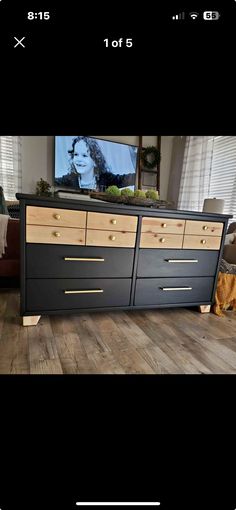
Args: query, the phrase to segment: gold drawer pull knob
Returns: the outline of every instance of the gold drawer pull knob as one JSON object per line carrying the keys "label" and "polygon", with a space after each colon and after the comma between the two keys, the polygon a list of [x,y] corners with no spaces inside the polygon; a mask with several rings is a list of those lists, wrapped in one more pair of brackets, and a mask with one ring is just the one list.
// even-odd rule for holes
{"label": "gold drawer pull knob", "polygon": [[62,235],[58,232],[54,232],[53,236],[54,235],[55,237],[59,237]]}
{"label": "gold drawer pull knob", "polygon": [[201,242],[201,244],[206,244],[206,240],[204,239],[202,239]]}
{"label": "gold drawer pull knob", "polygon": [[62,217],[58,214],[55,214],[54,217],[55,219],[60,220],[61,218]]}
{"label": "gold drawer pull knob", "polygon": [[116,219],[112,219],[111,222],[114,226],[115,225],[117,224],[117,220]]}
{"label": "gold drawer pull knob", "polygon": [[203,226],[203,230],[207,230],[208,228],[208,226]]}
{"label": "gold drawer pull knob", "polygon": [[117,238],[116,237],[112,235],[108,238],[111,238],[109,239],[113,241]]}
{"label": "gold drawer pull knob", "polygon": [[166,242],[165,241],[165,238],[161,238],[160,241],[162,243]]}
{"label": "gold drawer pull knob", "polygon": [[164,228],[168,227],[167,226],[166,222],[165,224],[164,222],[161,226]]}

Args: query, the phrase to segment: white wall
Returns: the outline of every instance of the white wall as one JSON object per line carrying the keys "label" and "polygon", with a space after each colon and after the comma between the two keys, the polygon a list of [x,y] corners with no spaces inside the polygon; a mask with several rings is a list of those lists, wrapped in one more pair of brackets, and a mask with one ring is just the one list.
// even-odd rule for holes
{"label": "white wall", "polygon": [[[36,183],[41,177],[52,185],[53,183],[54,151],[54,136],[22,136],[22,191],[25,193],[35,193]],[[168,183],[170,167],[173,136],[163,136],[161,139],[161,154],[160,177],[160,195],[161,199],[165,200],[167,195]],[[98,136],[96,137],[129,144],[138,145],[139,140],[139,136]],[[157,136],[143,136],[143,146],[147,146],[152,145],[156,146],[157,142]]]}
{"label": "white wall", "polygon": [[22,136],[22,191],[25,193],[35,193],[36,183],[41,177],[51,183],[52,183],[53,155],[53,137],[41,136]]}

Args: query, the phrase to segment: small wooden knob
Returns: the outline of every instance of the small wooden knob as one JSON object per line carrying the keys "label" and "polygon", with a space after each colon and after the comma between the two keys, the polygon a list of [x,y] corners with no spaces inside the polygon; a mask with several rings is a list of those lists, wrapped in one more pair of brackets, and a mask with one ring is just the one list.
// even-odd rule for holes
{"label": "small wooden knob", "polygon": [[117,221],[116,219],[112,219],[111,222],[113,225],[116,225]]}
{"label": "small wooden knob", "polygon": [[204,239],[202,239],[201,242],[202,244],[206,244],[206,240]]}
{"label": "small wooden knob", "polygon": [[161,238],[160,241],[162,243],[166,242],[165,241],[165,238]]}
{"label": "small wooden knob", "polygon": [[62,235],[58,232],[54,232],[54,236],[56,237],[60,237]]}
{"label": "small wooden knob", "polygon": [[203,230],[207,230],[208,228],[208,226],[203,226]]}
{"label": "small wooden knob", "polygon": [[112,235],[108,238],[111,238],[109,239],[113,241],[117,238],[116,237]]}
{"label": "small wooden knob", "polygon": [[62,217],[58,214],[56,214],[54,215],[55,219],[60,220],[61,218]]}
{"label": "small wooden knob", "polygon": [[165,224],[164,222],[161,226],[164,228],[168,227],[167,226],[166,222]]}

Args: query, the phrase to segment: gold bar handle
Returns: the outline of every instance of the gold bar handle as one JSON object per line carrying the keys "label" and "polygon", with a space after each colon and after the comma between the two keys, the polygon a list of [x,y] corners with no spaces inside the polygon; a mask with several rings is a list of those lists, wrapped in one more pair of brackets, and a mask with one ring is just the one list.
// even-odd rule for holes
{"label": "gold bar handle", "polygon": [[161,290],[166,291],[179,291],[192,290],[192,287],[172,287],[174,288],[170,287],[161,287]]}
{"label": "gold bar handle", "polygon": [[103,290],[101,289],[89,289],[85,290],[64,290],[64,294],[80,294],[97,293],[103,293]]}
{"label": "gold bar handle", "polygon": [[167,259],[166,261],[169,263],[198,263],[198,260],[196,259]]}
{"label": "gold bar handle", "polygon": [[106,260],[103,258],[93,258],[77,257],[64,257],[64,260],[67,261],[88,261],[99,262],[103,262]]}

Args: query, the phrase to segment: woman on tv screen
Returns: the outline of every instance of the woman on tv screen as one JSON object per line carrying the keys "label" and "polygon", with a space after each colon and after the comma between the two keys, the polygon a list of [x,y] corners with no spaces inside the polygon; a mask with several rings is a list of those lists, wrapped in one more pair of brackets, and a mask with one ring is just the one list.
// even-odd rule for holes
{"label": "woman on tv screen", "polygon": [[[61,174],[56,167],[55,184],[78,190],[85,189],[104,191],[109,185],[116,185],[120,188],[125,187],[134,187],[135,183],[136,157],[134,153],[133,155],[131,150],[136,151],[136,147],[126,146],[120,144],[121,147],[124,147],[123,151],[122,158],[117,153],[117,144],[113,142],[102,141],[98,141],[93,138],[81,136],[73,137],[71,149],[67,150],[69,154],[69,166],[67,173]],[[102,143],[104,144],[106,157],[101,148]],[[125,169],[123,174],[121,169],[119,173],[119,165]]]}

